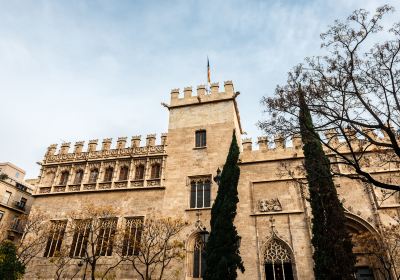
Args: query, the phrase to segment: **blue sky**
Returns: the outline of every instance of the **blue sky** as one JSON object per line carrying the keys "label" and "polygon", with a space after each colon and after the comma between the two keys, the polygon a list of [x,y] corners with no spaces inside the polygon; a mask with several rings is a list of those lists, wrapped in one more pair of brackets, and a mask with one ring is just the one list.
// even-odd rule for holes
{"label": "blue sky", "polygon": [[238,100],[243,128],[254,140],[263,133],[256,128],[256,122],[264,117],[259,101],[263,95],[272,95],[276,85],[285,81],[287,72],[305,57],[320,54],[320,34],[336,19],[345,19],[354,9],[363,8],[372,11],[386,2],[396,7],[396,12],[385,20],[387,26],[399,18],[400,1],[357,0],[273,1],[160,1],[16,1],[0,0],[0,97],[1,103],[0,118],[2,125],[0,141],[0,161],[10,161],[26,170],[28,178],[37,177],[39,169],[35,162],[42,159],[48,144],[112,137],[114,141],[120,136],[142,135],[167,132],[168,112],[159,102],[168,102],[170,89],[204,84],[206,80],[206,56],[210,58],[212,81],[223,85],[223,80],[233,80],[235,89],[241,92]]}

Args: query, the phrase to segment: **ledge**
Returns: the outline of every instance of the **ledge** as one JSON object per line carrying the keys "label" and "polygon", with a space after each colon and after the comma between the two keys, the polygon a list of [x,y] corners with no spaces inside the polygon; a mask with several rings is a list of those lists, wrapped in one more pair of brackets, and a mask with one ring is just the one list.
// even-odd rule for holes
{"label": "ledge", "polygon": [[392,204],[388,205],[381,205],[376,208],[380,209],[385,209],[396,208],[400,208],[400,204]]}
{"label": "ledge", "polygon": [[211,207],[206,207],[202,208],[188,208],[184,210],[189,212],[193,211],[197,211],[206,210],[210,210],[213,208]]}
{"label": "ledge", "polygon": [[193,150],[200,150],[207,149],[207,146],[204,146],[200,147],[194,147]]}
{"label": "ledge", "polygon": [[305,212],[301,210],[288,210],[286,211],[277,211],[265,212],[261,212],[250,214],[250,216],[263,216],[276,215],[293,214],[301,214]]}
{"label": "ledge", "polygon": [[163,186],[152,186],[150,187],[145,187],[125,188],[105,189],[86,190],[76,191],[63,192],[49,193],[35,194],[32,196],[37,197],[45,196],[58,195],[70,195],[74,194],[93,193],[103,192],[122,191],[139,191],[158,190],[163,190],[166,188]]}

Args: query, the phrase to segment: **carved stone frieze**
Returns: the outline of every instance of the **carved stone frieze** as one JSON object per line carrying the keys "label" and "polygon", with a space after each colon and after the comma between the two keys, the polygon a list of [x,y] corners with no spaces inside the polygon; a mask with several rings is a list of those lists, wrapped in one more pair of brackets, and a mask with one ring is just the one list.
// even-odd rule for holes
{"label": "carved stone frieze", "polygon": [[143,187],[144,183],[144,181],[142,180],[134,180],[136,181],[131,181],[131,186],[134,187]]}
{"label": "carved stone frieze", "polygon": [[111,187],[111,183],[100,183],[99,185],[99,189],[110,189]]}
{"label": "carved stone frieze", "polygon": [[258,210],[261,212],[273,212],[282,211],[282,207],[280,202],[278,198],[275,198],[271,199],[263,199],[258,201]]}
{"label": "carved stone frieze", "polygon": [[80,189],[80,185],[71,185],[68,187],[68,191],[79,191]]}
{"label": "carved stone frieze", "polygon": [[115,188],[126,188],[127,186],[127,182],[116,182],[114,185]]}
{"label": "carved stone frieze", "polygon": [[51,189],[50,187],[43,187],[39,189],[39,193],[50,193]]}
{"label": "carved stone frieze", "polygon": [[160,179],[150,179],[152,180],[147,180],[147,186],[160,186]]}
{"label": "carved stone frieze", "polygon": [[83,188],[85,190],[94,190],[96,188],[96,184],[85,184]]}

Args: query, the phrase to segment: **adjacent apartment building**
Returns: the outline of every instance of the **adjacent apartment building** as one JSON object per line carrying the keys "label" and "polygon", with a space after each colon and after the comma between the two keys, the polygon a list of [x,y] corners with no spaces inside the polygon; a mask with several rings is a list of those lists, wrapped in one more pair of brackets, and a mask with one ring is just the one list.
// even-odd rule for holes
{"label": "adjacent apartment building", "polygon": [[[179,273],[173,279],[197,280],[202,279],[204,256],[200,233],[204,228],[209,231],[210,210],[217,193],[218,185],[212,180],[218,170],[223,168],[231,141],[232,132],[235,131],[241,151],[240,161],[239,200],[235,223],[241,238],[241,254],[246,270],[244,274],[239,273],[238,280],[250,279],[265,280],[288,279],[309,280],[314,278],[311,239],[311,212],[307,197],[307,189],[296,180],[302,176],[301,170],[303,159],[302,144],[299,138],[287,140],[272,136],[258,138],[258,148],[253,147],[253,141],[248,138],[242,139],[242,130],[237,99],[239,94],[231,81],[226,81],[221,90],[217,82],[212,84],[209,92],[205,86],[197,86],[197,93],[187,86],[181,93],[178,88],[171,91],[169,104],[164,104],[169,115],[167,132],[158,138],[152,134],[143,139],[139,136],[118,138],[115,144],[109,137],[101,141],[90,140],[86,148],[85,142],[67,143],[50,145],[43,159],[42,168],[37,180],[33,211],[45,212],[51,218],[54,228],[42,253],[28,266],[26,279],[52,279],[55,268],[50,262],[50,258],[63,248],[75,254],[76,246],[86,246],[69,236],[64,236],[65,228],[70,221],[66,218],[69,211],[78,211],[87,203],[113,207],[118,213],[114,223],[108,223],[109,228],[118,225],[129,227],[132,217],[147,217],[155,212],[160,216],[181,217],[190,224],[180,235],[185,244],[185,258],[173,268]],[[397,194],[381,202],[382,192],[378,189],[347,178],[338,178],[335,182],[346,212],[348,230],[355,233],[370,232],[378,236],[381,228],[399,217],[400,199]],[[357,251],[357,278],[365,280],[381,279],[376,267],[362,251]],[[398,178],[399,165],[375,165],[376,159],[371,151],[368,169],[378,176]],[[116,279],[141,279],[130,269],[122,266],[116,270]],[[346,173],[353,172],[341,166],[335,166],[338,172]],[[109,248],[106,255],[113,258],[113,248]],[[292,170],[291,177],[283,171]],[[15,204],[7,206],[14,209]]]}
{"label": "adjacent apartment building", "polygon": [[25,171],[9,162],[0,163],[0,174],[4,174],[8,176],[0,180],[0,240],[7,238],[13,241],[18,242],[23,233],[23,223],[21,217],[22,216],[29,214],[30,209],[33,202],[33,195],[34,189],[31,185],[24,181]]}

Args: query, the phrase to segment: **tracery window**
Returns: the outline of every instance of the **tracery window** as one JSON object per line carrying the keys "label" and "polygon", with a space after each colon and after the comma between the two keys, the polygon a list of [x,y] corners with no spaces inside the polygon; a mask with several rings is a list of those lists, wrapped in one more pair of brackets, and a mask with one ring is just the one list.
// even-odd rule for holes
{"label": "tracery window", "polygon": [[74,234],[73,237],[71,249],[70,253],[70,257],[81,257],[85,256],[85,255],[87,248],[90,229],[91,223],[91,221],[87,219],[83,219],[85,220],[75,220]]}
{"label": "tracery window", "polygon": [[188,262],[188,266],[189,276],[198,279],[203,278],[205,273],[206,267],[206,255],[205,248],[209,235],[207,232],[200,234],[199,232],[189,244],[188,257],[189,257]]}
{"label": "tracery window", "polygon": [[108,182],[112,181],[113,174],[114,170],[113,167],[107,167],[105,171],[104,178],[104,182]]}
{"label": "tracery window", "polygon": [[122,251],[122,256],[127,256],[138,255],[140,250],[139,246],[142,234],[143,226],[143,217],[133,217],[131,218],[126,218],[126,222],[124,236]]}
{"label": "tracery window", "polygon": [[83,177],[84,172],[82,171],[84,170],[80,169],[76,171],[74,180],[74,184],[81,184]]}
{"label": "tracery window", "polygon": [[135,175],[135,180],[140,180],[144,179],[144,165],[140,164],[141,165],[136,166]]}
{"label": "tracery window", "polygon": [[95,183],[97,181],[98,175],[99,173],[97,168],[95,168],[91,170],[90,173],[89,179],[89,183]]}
{"label": "tracery window", "polygon": [[101,220],[101,224],[100,229],[98,234],[96,250],[96,255],[101,256],[110,256],[112,255],[114,239],[116,230],[117,222],[117,218],[106,218]]}
{"label": "tracery window", "polygon": [[69,175],[69,172],[67,171],[63,171],[61,174],[59,185],[63,185],[63,186],[67,184]]}
{"label": "tracery window", "polygon": [[190,200],[190,208],[201,208],[210,207],[211,195],[211,183],[210,178],[207,177],[203,178],[191,179]]}
{"label": "tracery window", "polygon": [[293,280],[293,272],[292,265],[291,252],[287,245],[279,239],[273,238],[267,245],[264,254],[265,266],[265,270],[266,280]]}
{"label": "tracery window", "polygon": [[55,172],[48,172],[45,177],[44,179],[43,186],[47,187],[51,187],[53,184],[55,177]]}
{"label": "tracery window", "polygon": [[128,166],[125,165],[120,168],[119,178],[120,182],[122,180],[127,180],[128,178],[128,173],[129,171]]}
{"label": "tracery window", "polygon": [[60,252],[61,247],[64,236],[67,223],[67,221],[63,220],[59,220],[57,221],[52,221],[52,222],[48,238],[45,249],[44,256],[45,257],[53,257],[56,252]]}
{"label": "tracery window", "polygon": [[160,172],[161,168],[159,163],[156,163],[152,165],[151,170],[151,179],[156,179],[160,178]]}

